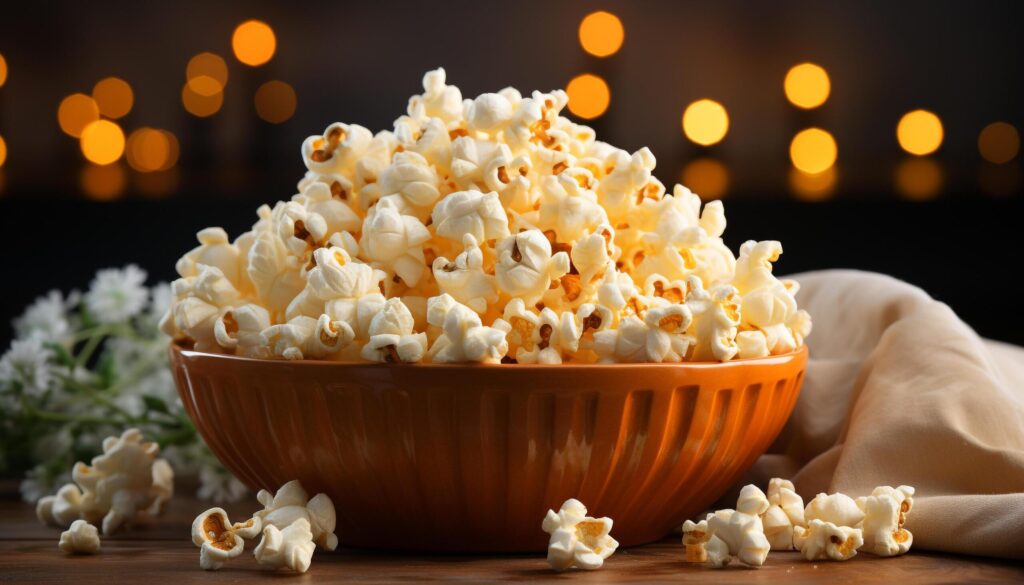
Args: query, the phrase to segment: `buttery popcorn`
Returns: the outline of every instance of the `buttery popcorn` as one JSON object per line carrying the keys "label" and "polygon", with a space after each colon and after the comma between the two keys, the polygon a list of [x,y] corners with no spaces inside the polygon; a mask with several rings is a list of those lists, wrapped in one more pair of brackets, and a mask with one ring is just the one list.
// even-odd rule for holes
{"label": "buttery popcorn", "polygon": [[[654,175],[657,160],[647,147],[631,153],[598,140],[593,130],[561,115],[569,99],[564,91],[521,93],[512,87],[466,99],[441,68],[424,75],[422,93],[412,96],[391,129],[375,133],[362,126],[337,122],[302,142],[301,155],[307,170],[291,199],[259,207],[253,228],[232,241],[221,227],[198,232],[199,245],[179,259],[172,306],[162,323],[163,331],[200,351],[229,353],[256,358],[358,360],[389,363],[446,362],[574,363],[724,361],[784,354],[800,347],[811,330],[810,316],[796,306],[797,283],[773,276],[772,266],[783,250],[777,241],[746,242],[736,257],[721,239],[727,223],[721,201],[706,202],[680,184],[668,189]],[[787,534],[779,511],[771,511],[771,535],[784,547]],[[372,326],[386,306],[390,316]]]}
{"label": "buttery popcorn", "polygon": [[96,527],[84,520],[79,519],[74,521],[69,528],[61,534],[58,546],[61,551],[70,554],[93,554],[99,551],[101,543],[98,531]]}
{"label": "buttery popcorn", "polygon": [[260,532],[261,525],[259,517],[254,517],[243,523],[231,523],[226,513],[222,508],[216,507],[201,513],[194,521],[192,527],[192,540],[195,545],[201,548],[200,557],[200,566],[205,570],[216,570],[222,567],[225,562],[240,555],[244,549],[244,540],[253,537]]}
{"label": "buttery popcorn", "polygon": [[554,570],[563,571],[573,567],[588,570],[599,569],[605,560],[614,553],[619,543],[609,535],[614,522],[609,518],[595,518],[588,516],[586,507],[576,499],[570,499],[565,501],[559,511],[549,510],[542,523],[542,530],[551,535],[548,548],[547,561]]}
{"label": "buttery popcorn", "polygon": [[863,531],[864,547],[870,552],[879,556],[896,556],[908,552],[913,542],[913,534],[904,528],[906,517],[913,505],[914,487],[902,485],[896,488],[881,486],[874,489],[870,496],[857,498],[855,503],[864,512]]}

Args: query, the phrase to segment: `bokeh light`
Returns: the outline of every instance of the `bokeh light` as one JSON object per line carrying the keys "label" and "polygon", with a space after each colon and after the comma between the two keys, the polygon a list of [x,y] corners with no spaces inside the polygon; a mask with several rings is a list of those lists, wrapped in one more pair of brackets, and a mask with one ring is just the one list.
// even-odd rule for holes
{"label": "bokeh light", "polygon": [[191,58],[186,68],[186,79],[192,91],[202,96],[208,97],[221,92],[226,86],[228,79],[228,69],[225,60],[214,53],[204,52]]}
{"label": "bokeh light", "polygon": [[160,198],[173,195],[178,187],[180,182],[180,174],[177,168],[168,170],[145,173],[136,173],[133,177],[133,193],[136,192],[141,195],[153,198]]}
{"label": "bokeh light", "polygon": [[790,143],[790,157],[793,164],[797,169],[805,173],[812,174],[822,173],[833,166],[837,157],[837,148],[835,140],[830,133],[819,128],[809,128],[798,133]]}
{"label": "bokeh light", "polygon": [[568,107],[571,112],[580,118],[593,119],[602,115],[607,109],[610,103],[610,90],[606,82],[599,76],[587,73],[575,77],[567,84],[566,91],[569,98]]}
{"label": "bokeh light", "polygon": [[1013,160],[1019,152],[1020,144],[1019,133],[1015,127],[1005,122],[995,122],[985,127],[979,135],[978,142],[979,152],[984,159],[995,164],[1002,164]]}
{"label": "bokeh light", "polygon": [[905,114],[900,120],[897,127],[897,136],[900,146],[908,153],[920,156],[931,154],[939,148],[942,143],[944,133],[941,121],[934,113],[919,109]]}
{"label": "bokeh light", "polygon": [[217,92],[210,95],[202,95],[194,91],[191,84],[186,82],[183,87],[181,97],[184,108],[191,114],[198,117],[206,117],[211,116],[219,111],[223,103],[223,92]]}
{"label": "bokeh light", "polygon": [[287,83],[277,80],[271,80],[261,85],[256,92],[254,99],[255,108],[259,117],[268,123],[279,124],[285,122],[293,116],[296,109],[297,98],[294,89]]}
{"label": "bokeh light", "polygon": [[8,68],[7,63],[3,55],[0,53],[0,87],[3,87],[6,81],[8,74]]}
{"label": "bokeh light", "polygon": [[3,167],[7,157],[7,148],[6,143],[3,137],[4,136],[0,136],[0,168]]}
{"label": "bokeh light", "polygon": [[99,119],[99,109],[94,99],[88,95],[77,93],[64,98],[58,108],[58,121],[61,128],[68,135],[77,138],[81,136],[83,129],[91,123]]}
{"label": "bokeh light", "polygon": [[108,120],[99,120],[91,123],[82,131],[80,142],[81,150],[86,159],[98,165],[108,165],[120,159],[124,152],[125,146],[125,135],[118,124]]}
{"label": "bokeh light", "polygon": [[123,166],[119,164],[101,166],[92,164],[86,164],[81,171],[80,180],[80,187],[84,194],[91,199],[99,201],[110,201],[115,199],[123,193],[125,186],[125,172]]}
{"label": "bokeh light", "polygon": [[814,202],[827,200],[833,195],[836,182],[836,166],[831,166],[826,171],[814,174],[805,173],[796,168],[791,168],[789,174],[789,186],[794,195],[801,200]]}
{"label": "bokeh light", "polygon": [[176,160],[172,161],[172,156],[177,159],[176,146],[172,146],[171,133],[162,130],[150,128],[140,128],[131,133],[128,138],[126,150],[126,158],[130,167],[140,172],[151,172],[163,170],[172,166]]}
{"label": "bokeh light", "polygon": [[696,194],[700,195],[702,200],[710,200],[722,197],[727,191],[729,184],[729,173],[725,165],[718,159],[711,157],[701,157],[689,162],[684,166],[680,178],[680,182]]}
{"label": "bokeh light", "polygon": [[93,89],[92,96],[101,114],[106,117],[113,119],[118,119],[129,113],[133,106],[134,97],[132,87],[125,81],[116,77],[108,77],[98,82]]}
{"label": "bokeh light", "polygon": [[912,158],[901,161],[896,170],[895,179],[896,187],[899,194],[905,198],[916,201],[922,201],[934,198],[940,192],[944,180],[942,168],[935,160],[924,158]]}
{"label": "bokeh light", "polygon": [[811,63],[802,63],[791,68],[785,77],[784,84],[784,90],[788,100],[795,106],[805,109],[811,109],[821,106],[829,96],[831,87],[829,77],[825,69],[818,65]]}
{"label": "bokeh light", "polygon": [[620,19],[615,15],[606,11],[596,11],[586,16],[580,23],[578,34],[581,45],[586,52],[597,57],[607,57],[617,52],[622,46],[624,39],[624,29]]}
{"label": "bokeh light", "polygon": [[267,63],[274,55],[276,48],[276,37],[271,27],[262,21],[250,20],[241,24],[235,29],[232,39],[232,48],[237,59],[244,64],[255,67]]}
{"label": "bokeh light", "polygon": [[726,110],[720,103],[710,99],[700,99],[688,105],[683,114],[682,121],[682,127],[685,135],[693,142],[703,146],[709,146],[720,142],[728,132],[729,120]]}

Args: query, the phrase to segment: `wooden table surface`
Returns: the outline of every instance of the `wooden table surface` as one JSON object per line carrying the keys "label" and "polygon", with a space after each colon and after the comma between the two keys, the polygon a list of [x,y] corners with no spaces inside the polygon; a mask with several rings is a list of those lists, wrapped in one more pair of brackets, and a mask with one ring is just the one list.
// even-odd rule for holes
{"label": "wooden table surface", "polygon": [[[0,583],[146,584],[215,583],[249,583],[266,580],[278,583],[336,582],[373,583],[456,581],[478,584],[519,581],[562,583],[570,581],[651,583],[684,582],[805,584],[809,583],[1024,583],[1024,565],[1006,561],[911,551],[907,556],[884,560],[864,553],[847,562],[806,562],[796,553],[771,553],[765,566],[757,570],[732,565],[721,571],[682,562],[683,549],[676,536],[651,545],[621,550],[607,560],[603,569],[595,572],[574,571],[558,575],[548,569],[542,554],[531,556],[448,556],[404,554],[357,550],[317,551],[310,570],[302,576],[261,570],[250,553],[256,543],[250,541],[247,551],[216,572],[205,572],[198,567],[199,551],[190,541],[190,522],[208,505],[180,495],[173,500],[163,516],[138,523],[102,542],[101,552],[92,556],[67,556],[57,549],[60,530],[39,525],[32,507],[11,497],[0,499]],[[231,518],[244,518],[257,507],[254,497],[250,503],[226,507]]]}

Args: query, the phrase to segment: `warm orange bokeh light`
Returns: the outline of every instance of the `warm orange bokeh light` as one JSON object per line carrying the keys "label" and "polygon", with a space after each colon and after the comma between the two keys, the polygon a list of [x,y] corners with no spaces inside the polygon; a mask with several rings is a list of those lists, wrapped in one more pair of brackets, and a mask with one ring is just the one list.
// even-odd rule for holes
{"label": "warm orange bokeh light", "polygon": [[837,157],[837,145],[831,134],[824,130],[817,128],[809,128],[798,133],[791,142],[790,149],[790,157],[793,164],[797,169],[805,173],[812,174],[822,173],[833,166]]}
{"label": "warm orange bokeh light", "polygon": [[166,130],[158,130],[166,137],[168,144],[168,155],[163,166],[158,170],[163,171],[171,169],[177,164],[180,154],[180,147],[178,139],[174,133]]}
{"label": "warm orange bokeh light", "polygon": [[919,109],[905,114],[900,120],[897,127],[897,136],[900,146],[908,153],[920,156],[931,154],[941,146],[944,133],[941,121],[934,113]]}
{"label": "warm orange bokeh light", "polygon": [[692,191],[700,196],[702,200],[710,200],[720,198],[726,193],[729,183],[729,175],[726,167],[720,160],[710,157],[703,157],[688,162],[683,169],[680,179],[681,183]]}
{"label": "warm orange bokeh light", "polygon": [[2,136],[0,136],[0,168],[2,168],[6,160],[7,156],[7,148],[6,143]]}
{"label": "warm orange bokeh light", "polygon": [[296,108],[297,98],[292,86],[282,81],[272,80],[261,85],[257,91],[254,98],[255,108],[259,117],[268,123],[279,124],[285,122],[293,116]]}
{"label": "warm orange bokeh light", "polygon": [[125,147],[125,137],[123,132],[117,124],[108,120],[99,120],[91,123],[83,129],[80,140],[81,151],[87,160],[98,165],[107,165],[117,161],[123,155]]}
{"label": "warm orange bokeh light", "polygon": [[186,69],[186,79],[192,91],[202,96],[209,97],[224,90],[228,80],[228,69],[224,59],[213,53],[205,52],[194,56],[189,62]]}
{"label": "warm orange bokeh light", "polygon": [[607,109],[610,103],[610,91],[608,85],[602,78],[589,73],[579,75],[571,80],[565,88],[569,98],[568,107],[571,112],[580,118],[593,119],[602,115]]}
{"label": "warm orange bokeh light", "polygon": [[700,99],[688,105],[683,114],[682,121],[682,128],[687,138],[696,143],[703,146],[709,146],[720,142],[728,132],[729,120],[726,110],[720,103],[709,99]]}
{"label": "warm orange bokeh light", "polygon": [[8,68],[7,63],[5,59],[1,53],[0,55],[0,87],[4,86],[8,75]]}
{"label": "warm orange bokeh light", "polygon": [[131,86],[121,78],[109,77],[102,80],[95,85],[92,94],[101,114],[107,118],[118,119],[129,113],[133,106],[134,96]]}
{"label": "warm orange bokeh light", "polygon": [[1002,164],[1013,160],[1019,152],[1020,144],[1020,137],[1016,127],[1004,122],[995,122],[985,127],[980,134],[978,140],[979,152],[984,159],[995,164]]}
{"label": "warm orange bokeh light", "polygon": [[171,145],[166,133],[160,130],[149,128],[140,128],[131,133],[127,140],[126,158],[130,167],[141,172],[151,172],[164,169],[171,154]]}
{"label": "warm orange bokeh light", "polygon": [[799,199],[806,201],[822,201],[832,197],[836,181],[836,169],[834,165],[823,172],[814,174],[805,173],[796,168],[791,168],[789,174],[789,186],[795,196]]}
{"label": "warm orange bokeh light", "polygon": [[186,82],[182,90],[181,96],[183,105],[189,113],[198,117],[206,117],[211,116],[219,111],[223,103],[223,92],[217,92],[211,95],[202,95],[193,91],[191,84]]}
{"label": "warm orange bokeh light", "polygon": [[235,29],[232,39],[232,48],[237,59],[244,64],[255,67],[267,63],[274,55],[276,48],[276,37],[271,27],[262,21],[250,20],[241,24]]}
{"label": "warm orange bokeh light", "polygon": [[77,93],[64,98],[58,107],[58,121],[62,130],[67,134],[76,138],[80,137],[84,128],[93,122],[99,119],[99,109],[94,99],[88,95]]}
{"label": "warm orange bokeh light", "polygon": [[125,172],[122,165],[116,164],[102,166],[91,164],[86,164],[81,171],[80,180],[80,186],[85,195],[91,199],[99,201],[110,201],[121,195],[125,187]]}
{"label": "warm orange bokeh light", "polygon": [[916,201],[922,201],[934,198],[941,190],[944,178],[942,168],[935,160],[924,158],[909,158],[902,161],[897,168],[895,179],[897,191],[905,198]]}
{"label": "warm orange bokeh light", "polygon": [[580,23],[578,34],[581,45],[586,52],[597,57],[607,57],[617,52],[622,46],[624,39],[624,29],[620,19],[613,14],[605,11],[596,11],[586,16]]}
{"label": "warm orange bokeh light", "polygon": [[811,109],[822,105],[829,96],[831,87],[829,77],[825,69],[818,65],[811,63],[802,63],[791,68],[786,75],[784,82],[784,90],[788,100],[795,106],[805,109]]}

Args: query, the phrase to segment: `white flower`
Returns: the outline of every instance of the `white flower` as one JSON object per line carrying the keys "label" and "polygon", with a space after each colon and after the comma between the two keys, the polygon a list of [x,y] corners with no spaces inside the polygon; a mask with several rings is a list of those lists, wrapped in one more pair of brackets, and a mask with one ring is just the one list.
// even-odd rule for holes
{"label": "white flower", "polygon": [[141,313],[145,307],[149,298],[149,291],[144,285],[147,273],[135,265],[129,265],[122,269],[113,268],[101,270],[97,273],[85,297],[86,304],[93,317],[100,323],[116,323],[125,321]]}
{"label": "white flower", "polygon": [[50,386],[52,379],[52,369],[49,362],[53,355],[53,351],[44,346],[43,338],[37,336],[33,336],[26,339],[13,341],[10,348],[0,359],[0,386],[19,385],[24,393],[28,395],[38,395],[45,391]]}
{"label": "white flower", "polygon": [[58,290],[51,290],[47,295],[36,299],[26,310],[23,314],[14,321],[14,328],[17,335],[23,337],[37,336],[48,342],[61,342],[71,333],[71,325],[69,321],[67,311],[72,302],[77,302],[74,293],[66,300]]}
{"label": "white flower", "polygon": [[248,488],[230,473],[222,468],[210,465],[201,467],[199,474],[200,486],[196,495],[200,500],[218,503],[231,503],[238,502],[249,493]]}

